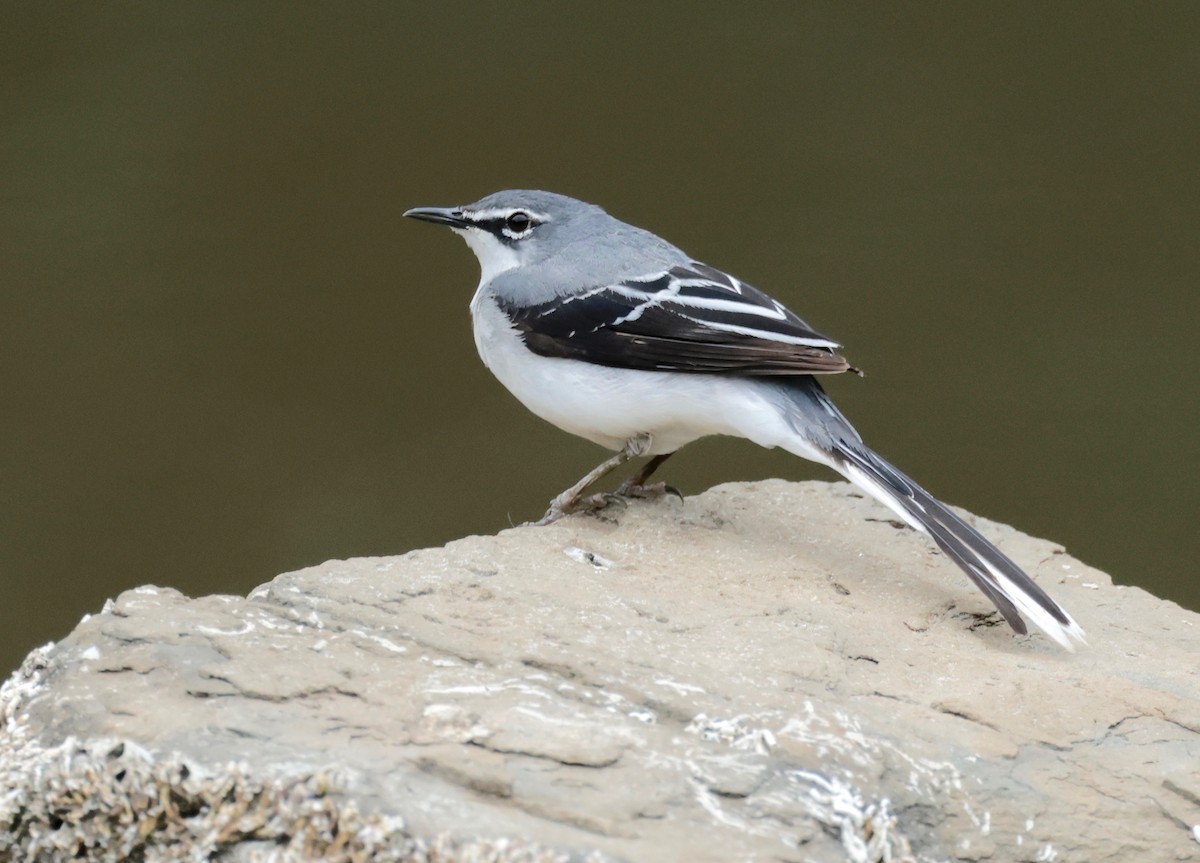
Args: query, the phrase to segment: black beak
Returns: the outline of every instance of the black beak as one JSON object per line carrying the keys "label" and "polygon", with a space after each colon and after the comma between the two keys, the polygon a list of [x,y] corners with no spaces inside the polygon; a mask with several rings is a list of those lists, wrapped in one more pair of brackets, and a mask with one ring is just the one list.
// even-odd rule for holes
{"label": "black beak", "polygon": [[407,210],[403,216],[433,223],[447,225],[453,227],[467,227],[470,223],[463,216],[462,210],[458,208],[419,207]]}

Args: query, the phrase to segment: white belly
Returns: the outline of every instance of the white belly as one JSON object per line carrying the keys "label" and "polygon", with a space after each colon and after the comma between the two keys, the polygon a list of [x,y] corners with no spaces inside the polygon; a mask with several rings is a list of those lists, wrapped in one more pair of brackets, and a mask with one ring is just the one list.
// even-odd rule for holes
{"label": "white belly", "polygon": [[642,433],[651,435],[650,455],[671,452],[701,437],[720,433],[748,438],[764,446],[778,446],[795,437],[775,406],[747,381],[681,373],[615,369],[572,359],[540,357],[530,352],[490,295],[479,289],[471,303],[475,342],[482,360],[500,382],[532,412],[560,428],[612,450],[620,450],[629,439]]}

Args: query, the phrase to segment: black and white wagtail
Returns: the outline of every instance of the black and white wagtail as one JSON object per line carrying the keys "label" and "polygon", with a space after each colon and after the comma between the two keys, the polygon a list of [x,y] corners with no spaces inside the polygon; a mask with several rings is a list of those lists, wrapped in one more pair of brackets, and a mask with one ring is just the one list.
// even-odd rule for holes
{"label": "black and white wagtail", "polygon": [[835,343],[761,291],[692,257],[653,234],[617,220],[597,206],[543,191],[509,190],[457,208],[413,208],[404,215],[448,226],[462,236],[481,262],[481,280],[470,306],[476,347],[485,365],[532,412],[562,429],[618,452],[556,498],[540,523],[548,523],[579,507],[588,486],[633,456],[652,457],[620,491],[639,493],[652,472],[678,448],[707,435],[733,435],[828,465],[889,508],[912,528],[928,534],[945,554],[960,566],[1018,633],[1027,632],[1022,614],[1067,650],[1085,637],[1077,623],[1012,561],[943,504],[870,449],[825,394],[815,376],[853,370]]}

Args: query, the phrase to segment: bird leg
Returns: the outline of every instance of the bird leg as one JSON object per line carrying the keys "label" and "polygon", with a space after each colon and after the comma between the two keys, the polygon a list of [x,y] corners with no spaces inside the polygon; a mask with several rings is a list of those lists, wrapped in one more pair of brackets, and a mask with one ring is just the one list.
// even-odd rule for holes
{"label": "bird leg", "polygon": [[658,499],[667,494],[673,494],[682,502],[683,496],[680,490],[675,487],[662,482],[651,485],[646,485],[646,480],[674,453],[665,453],[653,457],[634,475],[621,484],[615,492],[616,496],[620,497],[646,499]]}
{"label": "bird leg", "polygon": [[[628,440],[622,450],[596,467],[575,484],[561,493],[551,501],[549,508],[543,517],[534,524],[541,526],[550,524],[567,514],[577,509],[586,490],[599,480],[632,458],[644,455],[651,445],[651,435],[643,433]],[[656,457],[652,462],[664,457]]]}

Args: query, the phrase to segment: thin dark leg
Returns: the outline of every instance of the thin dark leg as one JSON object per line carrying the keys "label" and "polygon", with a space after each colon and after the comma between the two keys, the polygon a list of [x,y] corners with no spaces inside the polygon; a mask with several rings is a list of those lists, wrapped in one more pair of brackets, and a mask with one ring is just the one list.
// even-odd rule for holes
{"label": "thin dark leg", "polygon": [[646,481],[662,463],[666,461],[673,453],[667,453],[653,457],[636,474],[625,481],[616,491],[616,496],[625,498],[658,499],[667,494],[671,494],[683,501],[683,494],[676,487],[661,482],[647,486]]}
{"label": "thin dark leg", "polygon": [[617,493],[621,494],[625,493],[631,488],[644,486],[647,479],[674,453],[666,453],[652,457],[638,472],[623,483]]}
{"label": "thin dark leg", "polygon": [[[542,519],[535,523],[540,526],[549,524],[578,508],[584,493],[594,483],[630,459],[644,454],[651,444],[650,435],[643,434],[629,440],[621,451],[596,467],[575,484],[554,498]],[[651,463],[666,457],[662,456],[651,460]]]}

